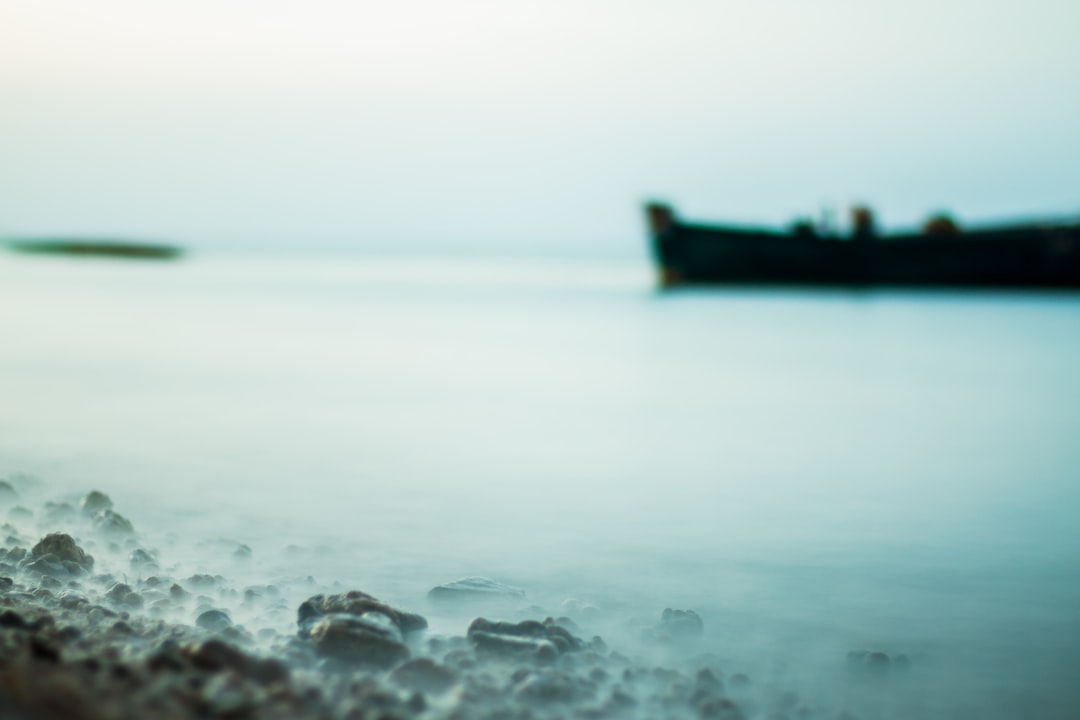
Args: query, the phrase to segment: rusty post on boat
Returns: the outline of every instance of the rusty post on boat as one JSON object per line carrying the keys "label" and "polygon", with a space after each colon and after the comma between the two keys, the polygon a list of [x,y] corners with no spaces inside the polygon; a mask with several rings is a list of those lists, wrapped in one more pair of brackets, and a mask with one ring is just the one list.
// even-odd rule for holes
{"label": "rusty post on boat", "polygon": [[661,203],[652,202],[645,205],[646,215],[650,231],[654,238],[658,238],[664,235],[671,229],[675,222],[674,213],[671,207]]}
{"label": "rusty post on boat", "polygon": [[670,241],[670,237],[676,223],[674,211],[669,205],[657,202],[650,202],[645,205],[646,219],[651,238],[651,244],[658,266],[658,281],[661,288],[667,288],[681,283],[681,277],[676,268],[669,264],[665,244]]}
{"label": "rusty post on boat", "polygon": [[851,208],[852,228],[853,238],[859,240],[868,240],[873,238],[877,233],[876,224],[873,212],[868,206],[862,205],[858,205]]}

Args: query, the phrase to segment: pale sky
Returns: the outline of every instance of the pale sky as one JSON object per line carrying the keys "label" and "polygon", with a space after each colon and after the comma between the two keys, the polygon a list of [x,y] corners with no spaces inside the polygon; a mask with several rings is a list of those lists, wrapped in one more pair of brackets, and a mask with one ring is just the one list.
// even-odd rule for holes
{"label": "pale sky", "polygon": [[394,3],[250,0],[0,0],[0,234],[114,234],[204,244],[256,243],[389,249],[499,248],[526,252],[616,252],[642,243],[638,204],[649,196],[670,199],[687,215],[705,219],[775,223],[860,201],[873,203],[886,226],[914,224],[941,207],[970,222],[1030,214],[1080,214],[1080,1],[888,0],[665,0],[407,0]]}

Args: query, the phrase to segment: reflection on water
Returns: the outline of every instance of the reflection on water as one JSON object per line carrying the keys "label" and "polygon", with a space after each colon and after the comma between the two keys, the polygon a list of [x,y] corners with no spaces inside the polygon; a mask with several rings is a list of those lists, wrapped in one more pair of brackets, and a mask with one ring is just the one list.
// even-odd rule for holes
{"label": "reflection on water", "polygon": [[223,534],[253,545],[265,574],[310,574],[397,600],[420,597],[433,585],[463,575],[487,575],[524,588],[538,604],[574,598],[634,614],[672,606],[698,609],[717,652],[767,673],[780,668],[808,694],[838,692],[823,679],[853,648],[902,652],[923,669],[926,714],[1066,716],[1079,698],[1071,683],[1080,667],[1080,552],[1077,423],[1080,418],[1080,296],[720,291],[657,296],[640,265],[322,258],[250,260],[204,257],[164,268],[0,258],[0,472],[30,471],[61,488],[101,487],[130,509],[137,526],[179,542]]}

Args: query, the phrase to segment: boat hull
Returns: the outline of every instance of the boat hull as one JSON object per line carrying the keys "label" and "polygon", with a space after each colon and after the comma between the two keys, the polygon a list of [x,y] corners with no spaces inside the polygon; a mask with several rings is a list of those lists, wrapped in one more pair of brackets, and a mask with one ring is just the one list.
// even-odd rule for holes
{"label": "boat hull", "polygon": [[951,287],[1080,288],[1080,224],[1032,224],[970,231],[943,236],[908,234],[861,237],[818,236],[808,232],[801,233],[684,223],[662,206],[649,206],[652,247],[663,287],[702,284],[729,284]]}

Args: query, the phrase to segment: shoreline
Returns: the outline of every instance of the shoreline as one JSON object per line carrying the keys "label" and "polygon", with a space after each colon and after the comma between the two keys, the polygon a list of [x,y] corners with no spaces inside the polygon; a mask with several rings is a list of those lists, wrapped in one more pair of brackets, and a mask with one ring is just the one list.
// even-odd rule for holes
{"label": "shoreline", "polygon": [[[360,590],[311,587],[308,599],[292,606],[274,584],[237,587],[222,575],[172,576],[159,550],[141,546],[135,529],[102,492],[87,493],[78,504],[46,501],[35,512],[18,504],[8,512],[57,530],[32,539],[9,522],[0,561],[0,716],[14,720],[97,720],[217,718],[483,718],[497,719],[702,717],[740,720],[758,717],[798,719],[853,717],[809,705],[790,689],[761,684],[705,652],[703,620],[693,610],[664,609],[651,625],[634,628],[635,643],[610,645],[584,629],[599,611],[587,605],[564,605],[558,618],[528,603],[522,591],[485,578],[468,578],[434,587],[428,600],[465,619],[456,633],[430,632],[426,618],[406,608],[393,607]],[[849,655],[847,664],[873,688],[907,671],[907,658],[862,652]],[[0,495],[13,502],[20,494],[8,483],[0,481]],[[230,552],[240,562],[253,551],[242,544]],[[240,615],[261,620],[248,626],[232,620]]]}

